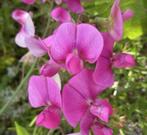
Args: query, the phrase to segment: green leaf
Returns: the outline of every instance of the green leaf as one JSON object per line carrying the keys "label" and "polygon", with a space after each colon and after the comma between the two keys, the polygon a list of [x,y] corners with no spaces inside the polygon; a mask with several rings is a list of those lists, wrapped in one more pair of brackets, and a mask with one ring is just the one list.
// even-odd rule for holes
{"label": "green leaf", "polygon": [[29,135],[28,131],[23,127],[21,126],[16,122],[15,123],[16,131],[17,135]]}

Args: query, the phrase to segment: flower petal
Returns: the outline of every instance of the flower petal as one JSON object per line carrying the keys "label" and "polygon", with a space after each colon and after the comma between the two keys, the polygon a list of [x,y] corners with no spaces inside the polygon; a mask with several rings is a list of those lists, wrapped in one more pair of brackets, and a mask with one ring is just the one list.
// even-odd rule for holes
{"label": "flower petal", "polygon": [[72,53],[68,55],[66,59],[66,67],[68,71],[72,74],[76,74],[80,72],[83,68],[83,62],[78,56],[73,54],[74,53]]}
{"label": "flower petal", "polygon": [[85,99],[83,97],[78,91],[68,84],[66,84],[63,89],[62,97],[63,103],[63,111],[64,115],[68,122],[71,126],[76,127],[76,126],[80,120],[83,116],[86,111],[88,106]]}
{"label": "flower petal", "polygon": [[126,21],[130,19],[134,16],[134,12],[130,9],[128,9],[124,12],[123,13],[123,20]]}
{"label": "flower petal", "polygon": [[31,106],[36,108],[37,107],[44,106],[50,104],[50,103],[56,106],[61,107],[61,98],[60,91],[57,84],[52,78],[41,76],[32,76],[29,81],[28,91],[29,97],[29,101],[31,105]]}
{"label": "flower petal", "polygon": [[64,23],[62,24],[61,24],[54,34],[53,38],[53,42],[51,46],[51,55],[54,60],[59,63],[64,62],[65,62],[65,61],[67,54],[71,53],[73,50],[75,43],[76,29],[76,25],[72,23]]}
{"label": "flower petal", "polygon": [[81,13],[85,10],[84,9],[81,4],[80,1],[81,0],[64,0],[64,2],[66,2],[69,8],[70,9],[72,9],[70,10],[76,13]]}
{"label": "flower petal", "polygon": [[76,38],[77,37],[76,41],[78,52],[81,58],[83,58],[83,59],[88,61],[88,62],[92,63],[96,62],[96,61],[101,53],[103,48],[103,38],[100,32],[93,26],[89,24],[79,24],[77,27],[77,34]]}
{"label": "flower petal", "polygon": [[71,17],[67,10],[65,10],[65,9],[60,7],[56,7],[56,8],[52,10],[51,15],[52,18],[56,21],[61,23],[66,22],[70,22],[71,21]]}
{"label": "flower petal", "polygon": [[97,62],[95,70],[93,76],[94,79],[97,84],[105,88],[111,87],[113,85],[114,81],[114,76],[112,71],[111,62],[110,60],[103,57],[100,57]]}
{"label": "flower petal", "polygon": [[119,6],[120,0],[115,0],[111,10],[111,15],[110,15],[112,19],[112,25],[109,32],[110,32],[111,36],[115,39],[114,40],[118,41],[122,39],[123,31],[123,18],[120,7]]}
{"label": "flower petal", "polygon": [[12,14],[12,18],[21,25],[21,29],[20,30],[16,36],[15,40],[16,44],[20,46],[21,47],[27,47],[25,40],[26,37],[30,36],[34,36],[35,32],[35,28],[31,17],[29,13],[25,11],[20,9],[15,9],[17,10],[14,10]]}
{"label": "flower petal", "polygon": [[117,68],[126,68],[135,66],[136,63],[134,57],[132,55],[125,53],[118,53],[120,54],[116,54],[113,58],[113,66]]}
{"label": "flower petal", "polygon": [[100,94],[104,89],[98,85],[93,81],[93,70],[89,70],[85,69],[83,70],[79,73],[70,79],[68,83],[74,88],[87,100],[95,100],[98,94]]}
{"label": "flower petal", "polygon": [[48,108],[43,111],[37,116],[36,125],[38,126],[42,126],[49,129],[52,128],[57,128],[59,125],[61,120],[60,111],[58,108],[52,107],[50,107]]}

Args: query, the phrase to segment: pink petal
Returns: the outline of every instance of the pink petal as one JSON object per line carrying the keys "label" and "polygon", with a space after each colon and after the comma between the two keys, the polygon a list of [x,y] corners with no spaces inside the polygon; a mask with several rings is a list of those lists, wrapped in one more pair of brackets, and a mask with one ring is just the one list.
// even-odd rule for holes
{"label": "pink petal", "polygon": [[56,21],[61,23],[66,22],[70,22],[71,21],[71,17],[67,10],[64,10],[66,9],[59,7],[57,7],[54,9],[53,10],[51,13],[51,17]]}
{"label": "pink petal", "polygon": [[40,72],[40,74],[46,76],[50,77],[54,75],[60,70],[60,66],[55,62],[51,59],[52,60],[50,60],[45,64],[41,67]]}
{"label": "pink petal", "polygon": [[62,3],[62,0],[55,0],[56,4],[58,5]]}
{"label": "pink petal", "polygon": [[80,124],[80,133],[83,135],[89,135],[90,129],[93,124],[94,120],[94,116],[93,118],[92,113],[91,115],[89,111],[87,111],[82,118]]}
{"label": "pink petal", "polygon": [[48,108],[43,111],[37,116],[36,125],[38,126],[42,126],[49,129],[52,128],[57,128],[59,126],[61,119],[60,112],[58,108],[52,107],[50,107]]}
{"label": "pink petal", "polygon": [[113,85],[114,81],[114,76],[112,71],[111,62],[110,60],[103,57],[100,57],[97,62],[95,70],[93,76],[94,79],[97,84],[105,88],[111,87]]}
{"label": "pink petal", "polygon": [[73,50],[75,43],[76,29],[76,25],[72,23],[64,23],[59,26],[59,27],[56,31],[53,37],[53,42],[51,46],[51,55],[54,60],[59,63],[64,62],[65,62],[65,61],[67,54],[71,53]]}
{"label": "pink petal", "polygon": [[135,66],[136,63],[134,57],[132,55],[125,53],[118,53],[120,54],[116,54],[113,58],[113,66],[117,68],[126,68]]}
{"label": "pink petal", "polygon": [[83,62],[76,54],[75,56],[72,52],[72,54],[69,54],[66,59],[66,67],[68,71],[72,74],[76,74],[80,72],[83,68]]}
{"label": "pink petal", "polygon": [[56,82],[51,78],[40,76],[32,76],[29,81],[28,90],[29,101],[32,107],[38,107],[52,104],[57,106],[60,107],[61,105],[61,100],[60,91]]}
{"label": "pink petal", "polygon": [[111,105],[107,100],[103,100],[99,99],[100,100],[97,99],[95,104],[93,104],[90,108],[90,112],[95,116],[102,120],[102,121],[107,122],[109,121],[109,117],[112,113],[112,109]]}
{"label": "pink petal", "polygon": [[94,125],[92,129],[94,134],[95,135],[112,135],[113,133],[112,129],[109,128],[105,126],[100,124],[101,123],[98,123]]}
{"label": "pink petal", "polygon": [[123,13],[123,20],[126,21],[130,19],[134,16],[134,12],[130,9],[128,9],[124,12]]}
{"label": "pink petal", "polygon": [[25,40],[25,38],[30,36],[34,36],[35,32],[35,28],[31,17],[29,13],[25,11],[20,9],[15,9],[17,10],[14,10],[12,14],[12,18],[16,21],[21,25],[21,29],[20,30],[16,36],[15,40],[16,44],[20,46],[21,47],[27,47]]}
{"label": "pink petal", "polygon": [[91,63],[97,62],[96,61],[101,53],[103,48],[103,38],[99,31],[93,26],[89,24],[79,24],[77,27],[77,33],[76,37],[77,37],[76,43],[77,41],[77,46],[78,52],[80,56],[81,57],[85,60],[86,60]]}
{"label": "pink petal", "polygon": [[83,135],[80,133],[72,133],[70,134],[66,134],[69,135]]}
{"label": "pink petal", "polygon": [[72,9],[70,10],[76,13],[81,13],[85,10],[84,9],[81,4],[80,1],[81,0],[64,0],[64,2],[66,2],[69,8],[70,9]]}
{"label": "pink petal", "polygon": [[111,36],[115,39],[114,40],[118,41],[122,39],[123,31],[123,19],[120,7],[119,6],[120,0],[115,0],[111,10],[112,24],[112,25],[109,32],[110,32]]}
{"label": "pink petal", "polygon": [[102,56],[109,59],[111,58],[113,53],[114,41],[110,34],[107,32],[103,33],[102,34],[104,42],[104,45],[101,55]]}
{"label": "pink petal", "polygon": [[33,37],[26,37],[25,40],[25,42],[29,50],[34,56],[39,57],[40,57],[46,54],[47,52],[46,48],[44,46],[43,41],[42,43],[41,39],[37,39]]}
{"label": "pink petal", "polygon": [[93,80],[93,70],[89,70],[85,69],[83,70],[79,73],[70,79],[68,83],[80,93],[78,94],[81,94],[87,101],[91,100],[95,100],[98,94],[100,94],[104,89],[96,84],[95,83]]}
{"label": "pink petal", "polygon": [[63,89],[62,97],[63,103],[63,112],[66,119],[71,126],[76,127],[76,126],[79,122],[81,118],[82,118],[88,107],[88,104],[87,104],[85,99],[84,98],[78,91],[68,84],[66,84]]}
{"label": "pink petal", "polygon": [[35,0],[22,0],[22,2],[24,2],[26,4],[34,4]]}

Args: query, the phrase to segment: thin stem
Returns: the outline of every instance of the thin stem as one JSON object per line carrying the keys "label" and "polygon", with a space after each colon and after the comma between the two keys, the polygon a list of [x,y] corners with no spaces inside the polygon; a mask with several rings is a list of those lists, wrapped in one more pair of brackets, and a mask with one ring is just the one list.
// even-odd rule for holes
{"label": "thin stem", "polygon": [[31,74],[36,64],[37,59],[32,65],[30,69],[27,74],[18,86],[10,99],[11,100],[8,100],[6,104],[0,109],[0,115],[5,111],[12,102],[13,98],[14,100],[15,98],[21,89],[22,87],[25,83]]}

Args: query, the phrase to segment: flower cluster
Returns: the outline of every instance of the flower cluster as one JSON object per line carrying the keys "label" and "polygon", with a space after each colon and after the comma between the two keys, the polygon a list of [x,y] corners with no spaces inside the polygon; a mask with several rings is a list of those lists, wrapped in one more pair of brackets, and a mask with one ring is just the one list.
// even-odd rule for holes
{"label": "flower cluster", "polygon": [[[76,135],[89,135],[91,131],[95,135],[112,135],[113,133],[112,129],[108,125],[109,119],[113,112],[112,107],[108,100],[99,98],[100,94],[113,85],[115,77],[111,68],[127,68],[135,66],[135,61],[132,55],[124,52],[114,54],[113,49],[116,42],[121,40],[123,35],[123,22],[133,17],[133,12],[129,9],[124,12],[121,11],[120,6],[120,0],[114,0],[108,20],[108,27],[106,32],[100,32],[94,25],[86,23],[74,23],[72,17],[68,11],[60,6],[61,3],[65,3],[72,12],[78,13],[82,13],[84,9],[81,4],[80,0],[54,0],[58,5],[50,14],[53,19],[59,23],[59,25],[52,34],[45,38],[40,38],[35,35],[35,27],[30,13],[20,9],[16,9],[12,14],[13,19],[19,23],[21,27],[15,38],[15,41],[18,46],[28,49],[30,53],[37,57],[41,57],[46,54],[49,56],[49,60],[40,68],[40,75],[34,75],[29,79],[28,92],[29,101],[32,107],[36,108],[44,106],[44,110],[37,116],[36,123],[37,126],[42,126],[50,129],[59,127],[63,115],[71,126],[75,128],[79,123],[80,129],[79,133],[73,133]],[[66,70],[71,76],[70,80],[62,87],[61,84],[60,77],[58,73],[62,69]],[[36,0],[23,0],[21,1],[27,4],[33,4]],[[97,65],[92,68],[88,68],[85,63],[89,63],[89,65]],[[41,1],[45,3],[45,0]]]}

